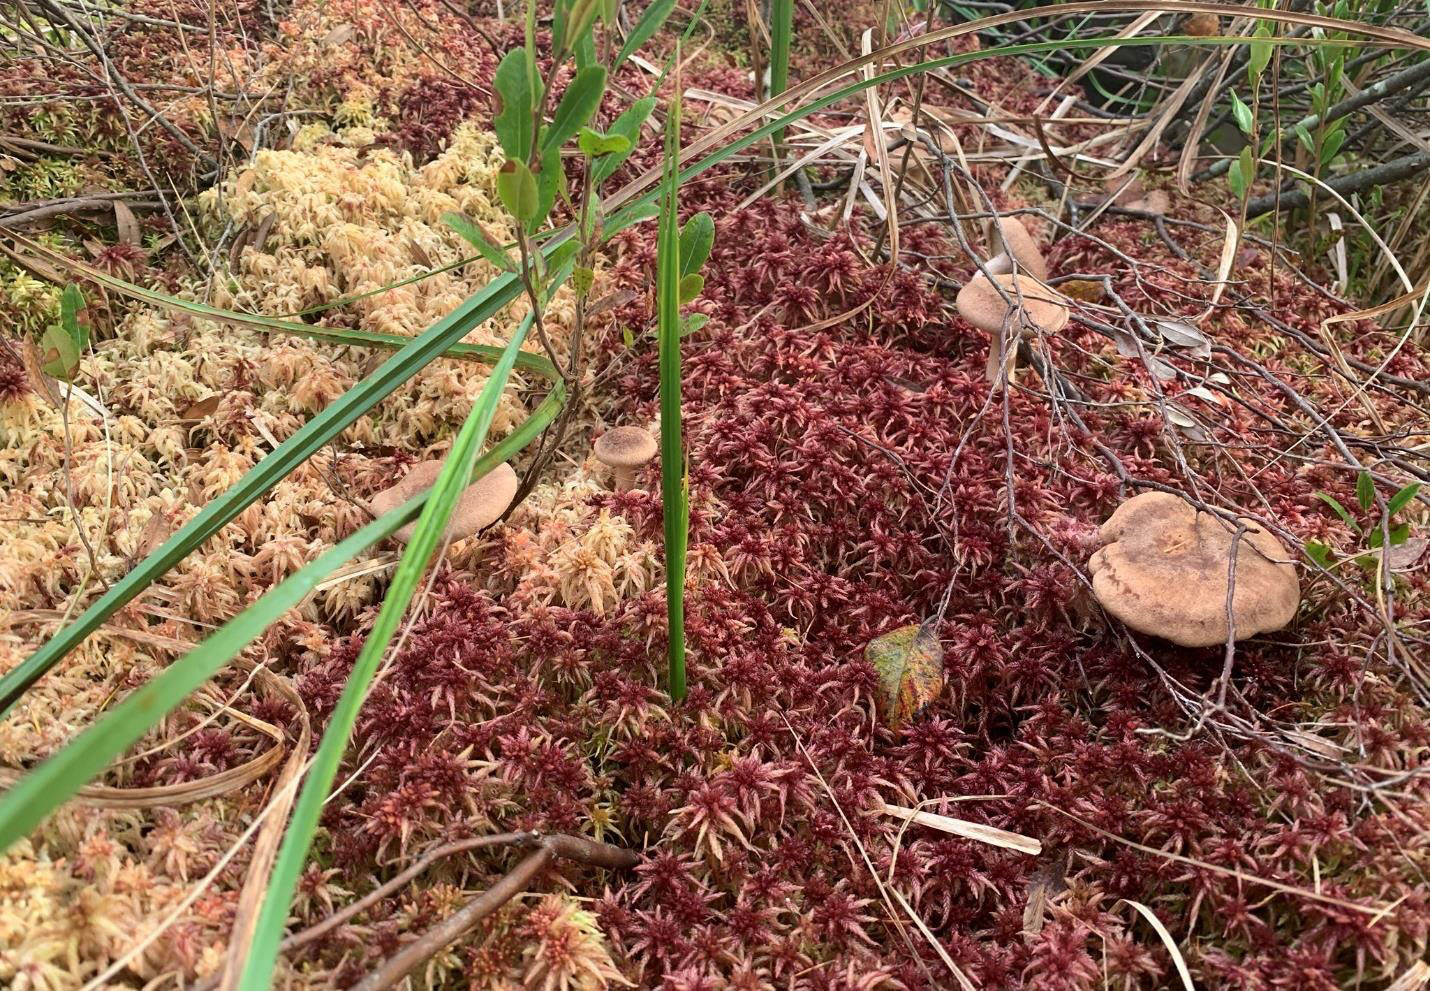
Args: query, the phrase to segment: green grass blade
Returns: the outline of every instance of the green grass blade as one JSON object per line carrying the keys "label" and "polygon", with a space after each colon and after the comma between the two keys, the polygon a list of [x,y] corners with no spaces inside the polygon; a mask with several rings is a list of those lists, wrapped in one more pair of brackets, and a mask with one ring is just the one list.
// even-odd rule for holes
{"label": "green grass blade", "polygon": [[680,702],[686,695],[684,616],[688,506],[682,439],[680,328],[680,232],[678,221],[680,98],[678,83],[666,122],[665,175],[659,224],[657,259],[660,435],[668,629],[668,677],[670,698]]}
{"label": "green grass blade", "polygon": [[[425,492],[349,536],[273,588],[155,678],[132,693],[50,759],[33,770],[0,797],[0,853],[27,834],[151,728],[286,612],[295,606],[335,570],[396,531],[416,516],[430,493]],[[558,382],[551,393],[516,430],[476,461],[471,474],[478,477],[510,459],[537,439],[565,404],[564,386]]]}
{"label": "green grass blade", "polygon": [[371,631],[367,635],[308,772],[275,864],[240,980],[239,991],[268,991],[295,890],[308,856],[324,802],[334,780],[369,687],[436,548],[488,432],[521,345],[533,321],[529,316],[514,334],[452,446],[405,549]]}
{"label": "green grass blade", "polygon": [[[784,92],[788,86],[793,27],[793,0],[771,0],[771,31],[770,96],[774,97]],[[783,145],[784,129],[773,132],[772,141],[778,154]]]}
{"label": "green grass blade", "polygon": [[86,611],[0,680],[0,716],[9,710],[28,687],[114,613],[210,537],[424,366],[458,343],[471,329],[494,315],[519,294],[520,284],[514,275],[505,275],[467,301],[389,358],[384,364],[307,423],[247,473],[234,486],[208,504],[202,511],[100,597]]}

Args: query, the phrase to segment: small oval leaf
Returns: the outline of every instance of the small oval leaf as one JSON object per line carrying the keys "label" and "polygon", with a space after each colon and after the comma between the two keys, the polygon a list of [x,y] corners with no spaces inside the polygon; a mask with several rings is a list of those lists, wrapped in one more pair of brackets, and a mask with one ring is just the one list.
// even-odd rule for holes
{"label": "small oval leaf", "polygon": [[915,716],[942,691],[944,677],[942,648],[931,623],[907,625],[871,640],[866,648],[866,658],[873,666],[878,676],[878,700],[881,716],[888,727],[897,729]]}

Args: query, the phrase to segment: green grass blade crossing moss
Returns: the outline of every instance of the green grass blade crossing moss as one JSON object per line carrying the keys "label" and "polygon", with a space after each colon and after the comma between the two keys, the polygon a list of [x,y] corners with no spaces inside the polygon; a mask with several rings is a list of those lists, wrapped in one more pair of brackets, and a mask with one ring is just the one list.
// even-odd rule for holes
{"label": "green grass blade crossing moss", "polygon": [[666,122],[665,178],[661,192],[657,257],[660,438],[668,629],[668,688],[672,700],[681,701],[686,694],[684,606],[688,528],[688,487],[682,445],[680,297],[681,264],[678,213],[680,126],[680,86],[678,79]]}
{"label": "green grass blade crossing moss", "polygon": [[[793,32],[793,16],[794,0],[771,0],[771,48],[769,93],[772,98],[782,93],[788,88],[790,60]],[[774,131],[772,139],[777,155],[781,152],[784,138],[784,129]]]}
{"label": "green grass blade crossing moss", "polygon": [[294,892],[307,859],[325,799],[334,780],[368,690],[436,548],[488,432],[521,345],[534,319],[528,317],[508,344],[452,446],[405,549],[371,631],[367,635],[308,772],[275,864],[240,980],[239,991],[268,991]]}
{"label": "green grass blade crossing moss", "polygon": [[11,708],[23,692],[115,612],[216,533],[242,511],[417,372],[462,339],[472,328],[493,316],[520,292],[516,276],[504,275],[392,356],[377,370],[313,418],[232,486],[211,502],[157,550],[116,583],[76,619],[0,680],[0,716]]}
{"label": "green grass blade crossing moss", "polygon": [[[74,740],[0,796],[0,854],[42,822],[57,807],[62,804],[226,664],[288,610],[294,607],[333,571],[387,537],[416,516],[430,494],[425,492],[346,538],[265,593],[262,597],[145,685],[131,693]],[[524,423],[477,461],[471,472],[478,476],[516,455],[539,436],[556,415],[565,399],[559,384]]]}

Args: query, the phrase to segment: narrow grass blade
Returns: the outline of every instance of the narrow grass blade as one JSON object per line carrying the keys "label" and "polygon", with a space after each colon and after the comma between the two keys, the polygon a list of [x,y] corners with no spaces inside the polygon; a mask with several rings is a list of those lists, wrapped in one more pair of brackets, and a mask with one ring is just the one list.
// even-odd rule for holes
{"label": "narrow grass blade", "polygon": [[[423,493],[346,538],[260,597],[256,602],[141,688],[137,689],[57,753],[0,796],[0,853],[32,830],[187,697],[262,634],[264,630],[313,591],[332,572],[414,519],[431,493]],[[559,384],[519,428],[476,461],[470,473],[478,477],[512,458],[540,436],[565,403],[564,387]]]}
{"label": "narrow grass blade", "polygon": [[[771,0],[771,27],[770,96],[774,97],[784,93],[788,86],[790,59],[793,30],[793,0]],[[772,139],[778,157],[781,153],[784,139],[784,129],[773,132]]]}
{"label": "narrow grass blade", "polygon": [[682,442],[680,327],[680,233],[678,221],[680,114],[680,81],[678,76],[666,124],[665,175],[659,224],[657,259],[660,433],[668,627],[668,677],[670,698],[681,701],[686,694],[684,616],[684,593],[688,531],[688,494]]}
{"label": "narrow grass blade", "polygon": [[223,494],[217,497],[155,552],[143,560],[78,617],[0,681],[0,717],[12,707],[24,691],[115,612],[217,532],[246,508],[409,378],[454,345],[474,327],[495,315],[520,292],[520,284],[514,275],[504,275],[406,345],[369,376],[304,425]]}
{"label": "narrow grass blade", "polygon": [[432,488],[373,625],[361,649],[321,741],[300,794],[274,868],[239,983],[240,991],[268,991],[296,885],[306,862],[325,799],[334,780],[368,690],[443,533],[487,435],[519,350],[533,321],[528,316],[511,339],[459,433]]}

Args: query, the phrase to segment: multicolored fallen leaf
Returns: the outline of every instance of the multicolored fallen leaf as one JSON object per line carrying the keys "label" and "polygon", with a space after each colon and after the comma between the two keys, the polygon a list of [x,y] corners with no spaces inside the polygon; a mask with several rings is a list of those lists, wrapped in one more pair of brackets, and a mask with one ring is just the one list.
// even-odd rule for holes
{"label": "multicolored fallen leaf", "polygon": [[943,685],[943,651],[931,624],[910,624],[875,638],[866,646],[866,659],[874,666],[879,678],[878,706],[885,725],[897,729],[916,715],[939,694]]}

